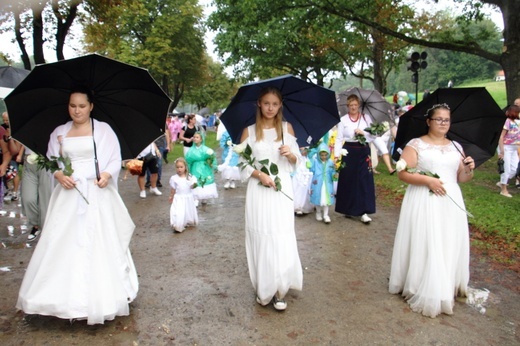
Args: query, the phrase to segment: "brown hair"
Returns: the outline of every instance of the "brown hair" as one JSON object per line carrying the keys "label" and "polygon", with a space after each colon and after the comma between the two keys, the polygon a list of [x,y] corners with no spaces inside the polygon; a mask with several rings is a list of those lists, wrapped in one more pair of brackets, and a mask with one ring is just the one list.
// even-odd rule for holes
{"label": "brown hair", "polygon": [[510,105],[512,106],[509,106],[505,113],[506,117],[512,120],[518,119],[519,117],[520,107],[515,105]]}
{"label": "brown hair", "polygon": [[357,101],[359,106],[361,106],[361,102],[358,96],[353,94],[352,94],[347,97],[347,101],[346,102],[347,106],[353,101]]}
{"label": "brown hair", "polygon": [[268,94],[272,94],[279,98],[282,105],[279,110],[278,113],[274,119],[274,126],[276,130],[277,134],[276,141],[281,141],[282,137],[283,105],[282,101],[283,99],[282,95],[279,89],[274,87],[264,87],[260,92],[257,103],[256,120],[256,140],[258,141],[263,139],[263,129],[264,121],[261,110],[259,104],[264,96]]}

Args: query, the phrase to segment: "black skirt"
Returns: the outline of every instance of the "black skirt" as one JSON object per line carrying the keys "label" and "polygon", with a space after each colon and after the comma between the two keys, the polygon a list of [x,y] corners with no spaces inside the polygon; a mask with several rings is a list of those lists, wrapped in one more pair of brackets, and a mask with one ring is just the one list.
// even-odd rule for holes
{"label": "black skirt", "polygon": [[345,142],[343,148],[347,150],[348,154],[341,159],[345,162],[344,168],[340,171],[337,190],[335,211],[350,216],[360,216],[364,214],[372,214],[376,212],[375,199],[375,190],[370,153],[370,147],[367,145],[363,145],[357,142]]}

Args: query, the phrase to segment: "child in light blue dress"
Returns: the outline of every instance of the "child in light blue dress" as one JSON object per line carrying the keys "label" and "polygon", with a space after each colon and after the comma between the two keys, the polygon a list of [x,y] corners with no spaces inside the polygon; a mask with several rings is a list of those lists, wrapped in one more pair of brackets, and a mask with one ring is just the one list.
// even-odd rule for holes
{"label": "child in light blue dress", "polygon": [[330,158],[330,152],[328,146],[323,142],[318,148],[318,152],[311,161],[311,166],[310,170],[313,174],[311,185],[311,191],[310,200],[316,209],[316,220],[323,221],[327,224],[331,222],[329,215],[329,206],[334,204],[335,200],[333,186],[333,177],[336,172],[334,163]]}

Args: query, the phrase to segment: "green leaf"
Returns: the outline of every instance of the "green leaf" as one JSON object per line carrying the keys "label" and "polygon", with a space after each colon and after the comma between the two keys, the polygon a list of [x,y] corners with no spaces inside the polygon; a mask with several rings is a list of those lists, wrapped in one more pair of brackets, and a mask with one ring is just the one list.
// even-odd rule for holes
{"label": "green leaf", "polygon": [[261,165],[265,166],[269,165],[269,159],[266,159],[258,161]]}
{"label": "green leaf", "polygon": [[280,191],[281,191],[282,187],[281,184],[281,180],[277,175],[274,180],[275,185],[277,190]]}
{"label": "green leaf", "polygon": [[266,174],[266,175],[270,175],[269,171],[268,170],[265,166],[262,166],[260,169],[260,171]]}
{"label": "green leaf", "polygon": [[277,165],[275,163],[271,163],[271,164],[269,169],[272,175],[278,175],[279,171]]}

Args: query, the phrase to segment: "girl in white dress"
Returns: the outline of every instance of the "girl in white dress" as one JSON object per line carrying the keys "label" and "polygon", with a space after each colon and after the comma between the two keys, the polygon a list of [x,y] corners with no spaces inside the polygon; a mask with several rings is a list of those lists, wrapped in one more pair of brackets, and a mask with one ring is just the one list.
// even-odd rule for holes
{"label": "girl in white dress", "polygon": [[[467,182],[472,178],[475,165],[472,157],[465,157],[461,145],[446,138],[450,125],[450,112],[447,104],[436,105],[429,110],[427,116],[428,133],[422,137],[411,140],[405,148],[397,165],[399,179],[409,184],[402,205],[394,244],[389,285],[390,293],[401,294],[409,304],[412,310],[430,317],[434,317],[441,313],[452,314],[455,295],[465,296],[469,279],[469,233],[463,198],[458,182]],[[413,171],[413,169],[425,173],[436,173],[440,178]]]}
{"label": "girl in white dress", "polygon": [[[72,120],[56,128],[50,137],[47,156],[69,158],[74,172],[70,177],[61,170],[54,172],[56,184],[49,203],[46,219],[42,229],[41,237],[30,261],[21,286],[16,307],[28,314],[50,315],[65,319],[86,319],[88,324],[101,324],[118,316],[129,315],[129,304],[136,297],[138,289],[137,273],[129,250],[129,245],[135,226],[117,190],[117,181],[121,167],[121,152],[118,140],[114,132],[108,124],[91,119],[90,114],[94,106],[90,90],[82,87],[71,92],[68,109]],[[96,173],[94,140],[96,144],[100,174]]]}
{"label": "girl in white dress", "polygon": [[169,200],[171,204],[170,213],[170,224],[174,232],[182,232],[188,226],[193,226],[198,224],[198,215],[193,194],[193,190],[197,184],[197,178],[189,173],[185,159],[181,157],[175,161],[176,172],[177,174],[172,176],[169,182],[171,189]]}
{"label": "girl in white dress", "polygon": [[246,166],[241,172],[243,181],[248,180],[245,210],[246,236],[246,252],[250,277],[257,296],[256,301],[263,306],[272,301],[275,309],[285,311],[287,304],[284,298],[290,289],[302,290],[302,269],[298,252],[295,231],[293,195],[292,183],[290,175],[301,159],[293,128],[290,124],[282,121],[282,97],[279,89],[268,87],[261,91],[257,104],[256,124],[244,129],[241,139],[241,146],[245,141],[252,149],[252,155],[259,161],[266,159],[278,166],[282,192],[276,190],[275,177],[262,172],[259,167]]}

